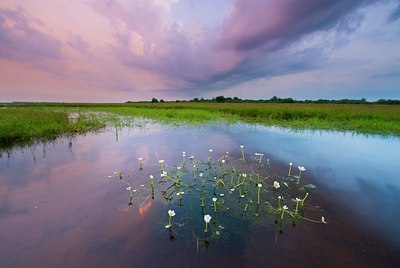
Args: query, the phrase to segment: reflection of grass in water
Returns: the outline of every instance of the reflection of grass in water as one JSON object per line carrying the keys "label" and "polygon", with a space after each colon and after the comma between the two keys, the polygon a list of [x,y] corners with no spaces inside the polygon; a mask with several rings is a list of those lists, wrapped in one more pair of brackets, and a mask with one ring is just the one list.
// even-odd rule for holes
{"label": "reflection of grass in water", "polygon": [[[168,213],[169,217],[167,226],[170,230],[169,235],[174,238],[181,233],[192,236],[195,240],[197,246],[201,241],[207,245],[218,241],[222,242],[235,237],[245,237],[248,230],[252,225],[270,227],[278,224],[280,233],[289,225],[301,220],[308,222],[325,223],[325,219],[319,220],[307,218],[307,211],[316,210],[305,202],[309,195],[308,190],[315,190],[315,185],[300,185],[299,178],[305,167],[299,167],[299,175],[280,176],[270,172],[269,160],[265,163],[261,161],[260,154],[256,152],[255,156],[244,161],[244,150],[241,159],[235,160],[228,153],[217,159],[213,158],[211,149],[208,159],[204,161],[199,160],[192,156],[189,158],[190,164],[186,168],[186,158],[183,152],[181,164],[172,168],[166,164],[164,160],[159,160],[159,177],[151,175],[148,184],[135,188],[122,173],[114,173],[117,178],[128,186],[130,200],[140,205],[156,194],[163,198],[169,208]],[[145,172],[146,167],[141,164],[140,172]],[[176,215],[175,219],[172,223],[170,218]]]}

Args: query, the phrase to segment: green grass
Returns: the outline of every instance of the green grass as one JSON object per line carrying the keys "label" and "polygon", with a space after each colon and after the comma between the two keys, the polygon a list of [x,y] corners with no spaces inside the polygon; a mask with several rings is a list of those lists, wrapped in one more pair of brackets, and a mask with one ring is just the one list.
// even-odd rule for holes
{"label": "green grass", "polygon": [[16,142],[22,143],[29,142],[34,139],[52,139],[62,134],[68,134],[82,132],[99,129],[106,126],[106,122],[99,117],[88,115],[83,113],[78,115],[75,119],[69,119],[69,113],[65,111],[58,111],[53,109],[21,108],[0,109],[0,143],[3,147],[6,146],[11,145]]}
{"label": "green grass", "polygon": [[[358,133],[400,136],[400,105],[352,104],[286,104],[218,103],[131,103],[129,104],[56,104],[0,105],[0,140],[1,144],[23,141],[40,138],[53,138],[64,133],[79,133],[99,129],[109,125],[119,127],[127,125],[134,125],[137,117],[147,118],[170,124],[201,124],[220,121],[233,122],[241,121],[251,123],[258,123],[268,126],[278,126],[301,129],[352,131]],[[73,114],[74,120],[70,119]]]}

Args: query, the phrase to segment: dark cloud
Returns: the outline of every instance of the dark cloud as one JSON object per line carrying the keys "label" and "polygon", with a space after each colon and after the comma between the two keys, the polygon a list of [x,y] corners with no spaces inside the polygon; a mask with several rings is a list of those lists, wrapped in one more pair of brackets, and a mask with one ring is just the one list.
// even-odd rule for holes
{"label": "dark cloud", "polygon": [[399,3],[396,9],[394,9],[392,13],[388,19],[388,22],[393,22],[399,19],[400,19],[400,3]]}
{"label": "dark cloud", "polygon": [[0,9],[0,57],[4,59],[34,63],[39,60],[51,60],[64,58],[61,49],[62,43],[53,37],[35,28],[33,25],[40,24],[40,21],[29,17],[21,7],[16,9]]}
{"label": "dark cloud", "polygon": [[221,31],[221,39],[218,44],[221,49],[231,49],[241,51],[247,51],[260,48],[268,51],[272,51],[281,48],[291,42],[307,34],[317,31],[326,30],[334,26],[359,7],[375,2],[375,0],[338,0],[334,1],[328,0],[277,0],[271,1],[255,0],[250,3],[245,0],[235,0],[232,15],[224,21]]}
{"label": "dark cloud", "polygon": [[[317,68],[326,63],[329,49],[334,49],[346,45],[346,38],[340,38],[356,31],[364,20],[363,8],[377,2],[391,2],[380,0],[271,0],[234,0],[229,14],[217,28],[202,28],[203,39],[192,41],[186,31],[173,22],[168,22],[169,14],[165,9],[157,5],[157,1],[127,1],[122,7],[117,0],[100,0],[89,3],[95,11],[108,18],[116,30],[114,35],[117,45],[111,45],[114,54],[118,61],[132,68],[148,71],[167,78],[163,92],[169,91],[173,94],[185,94],[192,95],[194,91],[218,90],[231,87],[250,80],[294,73]],[[314,35],[321,35],[333,31],[333,43],[326,45],[331,47],[316,46],[300,48],[295,51],[289,48]],[[137,33],[143,42],[143,53],[133,53],[130,47],[132,33]]]}

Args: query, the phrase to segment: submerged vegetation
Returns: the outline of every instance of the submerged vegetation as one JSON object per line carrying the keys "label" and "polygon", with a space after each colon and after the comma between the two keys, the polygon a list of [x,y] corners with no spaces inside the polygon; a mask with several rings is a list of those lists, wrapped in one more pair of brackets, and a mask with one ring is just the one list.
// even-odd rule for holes
{"label": "submerged vegetation", "polygon": [[400,135],[400,106],[396,105],[366,104],[335,104],[281,103],[217,103],[189,102],[165,103],[136,103],[114,104],[6,104],[0,105],[0,140],[1,144],[30,140],[36,138],[51,138],[61,134],[82,132],[94,130],[109,126],[117,127],[133,125],[137,117],[152,119],[167,123],[180,124],[199,124],[222,120],[228,122],[241,121],[251,123],[258,123],[268,126],[272,125],[299,129],[312,129],[350,131],[369,134]]}
{"label": "submerged vegetation", "polygon": [[272,173],[269,159],[262,159],[263,153],[254,153],[254,156],[248,155],[243,145],[240,145],[241,159],[236,159],[228,152],[217,159],[210,148],[207,160],[202,160],[192,155],[186,161],[186,152],[182,152],[182,160],[178,159],[174,164],[168,165],[166,160],[159,160],[158,163],[143,165],[142,158],[138,158],[137,168],[132,172],[116,172],[108,177],[127,188],[129,193],[126,197],[128,205],[146,206],[150,198],[165,203],[165,214],[161,215],[159,226],[165,226],[170,240],[174,240],[176,236],[189,238],[196,237],[196,244],[202,242],[206,248],[211,241],[223,241],[232,237],[246,237],[246,229],[254,224],[269,228],[276,225],[277,233],[283,233],[287,225],[296,225],[300,221],[321,224],[328,224],[322,213],[322,208],[308,201],[309,193],[317,188],[311,184],[303,185],[301,175],[306,169],[302,166],[298,166],[298,173],[293,174],[290,162],[288,174],[283,176]]}

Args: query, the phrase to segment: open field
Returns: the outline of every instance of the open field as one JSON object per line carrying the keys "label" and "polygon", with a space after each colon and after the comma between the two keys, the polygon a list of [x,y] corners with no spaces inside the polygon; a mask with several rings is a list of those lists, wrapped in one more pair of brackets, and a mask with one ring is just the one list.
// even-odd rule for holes
{"label": "open field", "polygon": [[344,104],[265,104],[243,103],[183,103],[144,103],[110,104],[4,104],[0,106],[0,143],[11,143],[17,140],[29,140],[33,138],[50,138],[61,134],[83,132],[102,128],[107,125],[116,126],[128,125],[133,122],[136,117],[141,117],[158,120],[166,123],[181,124],[198,124],[221,120],[232,122],[240,120],[245,122],[262,124],[268,126],[272,125],[299,129],[334,130],[343,131],[352,131],[365,134],[400,135],[400,106],[396,105]]}

